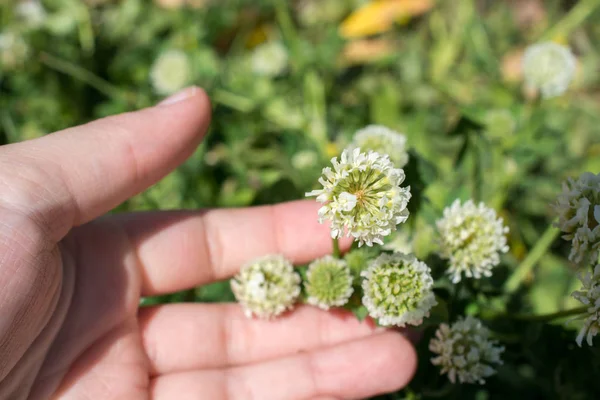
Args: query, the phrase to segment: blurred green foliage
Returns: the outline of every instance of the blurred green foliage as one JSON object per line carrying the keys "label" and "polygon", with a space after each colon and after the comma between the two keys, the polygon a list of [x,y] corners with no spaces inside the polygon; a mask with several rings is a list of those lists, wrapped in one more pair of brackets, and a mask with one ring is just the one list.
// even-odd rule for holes
{"label": "blurred green foliage", "polygon": [[[21,48],[0,45],[0,140],[5,143],[19,142],[98,118],[153,105],[161,99],[153,89],[150,73],[153,64],[164,50],[177,49],[187,54],[191,68],[189,83],[204,87],[213,101],[213,119],[208,137],[188,162],[151,188],[120,206],[117,211],[248,206],[298,199],[315,184],[322,167],[348,143],[356,130],[368,124],[382,124],[406,134],[412,159],[405,169],[413,194],[410,220],[402,229],[412,237],[417,257],[426,260],[441,283],[436,291],[440,299],[459,298],[435,313],[440,321],[486,307],[506,311],[549,313],[574,305],[569,299],[576,277],[566,258],[568,243],[555,240],[525,278],[523,286],[508,297],[498,296],[505,279],[519,266],[553,220],[550,208],[565,178],[585,171],[600,172],[600,12],[597,0],[526,2],[541,6],[539,14],[523,21],[519,1],[439,1],[426,15],[403,21],[373,39],[348,41],[338,35],[339,24],[362,0],[319,1],[184,0],[133,0],[113,1],[43,0],[44,19],[35,23],[12,2],[0,5],[0,33],[19,37]],[[491,326],[508,348],[505,364],[486,386],[451,386],[428,361],[427,342],[435,327],[433,321],[422,328],[420,371],[407,389],[381,399],[508,399],[599,399],[600,388],[594,378],[600,371],[598,347],[579,349],[574,344],[574,327],[530,322],[491,322]],[[435,255],[434,222],[455,198],[482,200],[499,211],[510,228],[510,251],[492,278],[477,283],[478,287],[452,287],[443,284],[444,264]],[[524,89],[520,80],[519,51],[542,38],[568,42],[578,58],[577,80],[563,97],[542,101]],[[283,74],[271,77],[253,73],[251,59],[255,46],[265,41],[280,41],[289,55]],[[178,294],[143,300],[147,304],[176,301],[232,301],[227,281]],[[465,295],[449,296],[453,290],[463,290]]]}

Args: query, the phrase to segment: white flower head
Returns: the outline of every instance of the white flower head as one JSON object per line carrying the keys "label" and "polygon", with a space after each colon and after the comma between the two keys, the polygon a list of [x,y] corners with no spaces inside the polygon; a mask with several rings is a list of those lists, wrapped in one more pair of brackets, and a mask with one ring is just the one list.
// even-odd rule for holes
{"label": "white flower head", "polygon": [[366,243],[370,247],[374,243],[383,244],[382,239],[396,229],[397,225],[406,221],[409,215],[407,204],[411,197],[410,187],[400,187],[405,178],[404,170],[395,168],[387,156],[371,151],[364,153],[359,148],[343,150],[339,162],[336,156],[332,160],[333,170],[328,167],[323,169],[323,177],[318,179],[323,188],[306,194],[308,196],[317,196],[317,201],[323,204],[318,213],[320,222],[331,221],[331,238],[338,238],[344,235],[353,237],[359,242],[359,246]]}
{"label": "white flower head", "polygon": [[17,4],[15,8],[16,13],[25,23],[29,28],[36,28],[42,26],[47,18],[47,14],[43,6],[39,0],[25,0]]}
{"label": "white flower head", "polygon": [[383,154],[387,154],[396,168],[403,168],[408,162],[409,156],[406,150],[406,136],[393,130],[381,125],[368,125],[355,133],[352,143],[349,146],[349,148],[359,148],[363,151],[371,150]]}
{"label": "white flower head", "polygon": [[600,264],[595,266],[593,273],[582,274],[579,277],[582,283],[581,289],[572,293],[572,296],[588,308],[582,316],[585,319],[584,324],[579,333],[576,339],[577,344],[581,347],[584,337],[589,346],[592,346],[592,340],[600,331]]}
{"label": "white flower head", "polygon": [[569,260],[579,265],[597,261],[600,249],[600,174],[595,175],[586,171],[576,180],[569,178],[563,185],[563,191],[558,197],[554,209],[559,218],[556,226],[565,233],[562,238],[573,241]]}
{"label": "white flower head", "polygon": [[400,253],[389,254],[383,253],[369,264],[368,268],[360,274],[364,279],[362,285],[364,295],[363,302],[371,317],[377,319],[380,325],[386,326],[395,325],[401,327],[408,325],[420,325],[425,317],[429,316],[430,309],[437,304],[432,290],[433,281],[429,267],[414,256]]}
{"label": "white flower head", "polygon": [[232,291],[244,310],[245,315],[250,318],[254,315],[262,319],[269,319],[277,316],[293,307],[301,291],[300,284],[301,280],[299,274],[295,272],[292,264],[281,255],[268,255],[245,264],[231,282]]}
{"label": "white flower head", "polygon": [[309,169],[318,162],[318,155],[315,151],[311,150],[300,150],[292,156],[291,161],[291,165],[295,168],[299,170]]}
{"label": "white flower head", "polygon": [[506,235],[509,229],[503,223],[503,219],[496,216],[496,212],[482,203],[476,204],[471,200],[461,204],[460,200],[455,200],[451,206],[444,209],[443,218],[435,222],[440,236],[440,257],[449,260],[450,265],[448,271],[454,283],[460,282],[463,272],[466,277],[479,279],[483,276],[488,277],[492,275],[492,269],[500,263],[500,253],[506,253],[508,249]]}
{"label": "white flower head", "polygon": [[498,345],[496,341],[490,339],[490,331],[477,319],[469,316],[460,319],[451,325],[441,324],[429,344],[429,350],[438,355],[430,360],[433,364],[441,367],[441,374],[447,373],[450,382],[471,383],[484,384],[486,378],[496,373],[494,367],[502,364],[501,355],[505,348]]}
{"label": "white flower head", "polygon": [[256,46],[251,57],[251,66],[254,73],[258,75],[272,77],[279,75],[286,69],[288,61],[288,54],[284,45],[278,41],[272,41]]}
{"label": "white flower head", "polygon": [[308,296],[307,302],[327,311],[330,307],[337,307],[342,306],[347,303],[353,292],[353,278],[349,268],[345,261],[333,257],[329,255],[312,262],[308,267],[305,285],[306,292]]}
{"label": "white flower head", "polygon": [[24,64],[30,54],[30,50],[29,46],[19,34],[9,31],[0,34],[0,69],[12,70]]}
{"label": "white flower head", "polygon": [[150,80],[156,92],[162,95],[168,95],[176,92],[186,86],[191,81],[192,72],[189,58],[183,51],[175,49],[170,49],[161,53],[152,66],[150,73]]}
{"label": "white flower head", "polygon": [[574,77],[576,68],[576,59],[569,48],[552,42],[545,42],[529,46],[525,51],[522,62],[525,81],[527,85],[539,90],[544,98],[554,97],[563,94],[567,89]]}

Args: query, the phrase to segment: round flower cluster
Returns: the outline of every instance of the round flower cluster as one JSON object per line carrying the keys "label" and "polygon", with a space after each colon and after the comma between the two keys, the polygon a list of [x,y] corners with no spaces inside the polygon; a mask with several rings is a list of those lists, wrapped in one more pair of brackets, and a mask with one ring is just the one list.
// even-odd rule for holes
{"label": "round flower cluster", "polygon": [[254,49],[251,59],[251,64],[252,70],[255,74],[264,76],[273,77],[281,74],[286,69],[288,61],[288,54],[284,45],[278,41],[272,41],[260,45]]}
{"label": "round flower cluster", "polygon": [[260,318],[267,319],[274,317],[293,307],[301,291],[300,285],[301,279],[299,274],[295,272],[292,264],[281,255],[269,255],[250,262],[243,266],[240,271],[231,282],[232,290],[237,300],[242,306],[247,317],[255,315]]}
{"label": "round flower cluster", "polygon": [[556,226],[566,234],[562,238],[573,241],[569,259],[577,264],[595,263],[598,259],[600,248],[600,175],[587,172],[581,175],[578,181],[570,178],[563,185],[563,191],[558,197],[554,209],[559,219]]}
{"label": "round flower cluster", "polygon": [[347,303],[353,292],[353,278],[346,262],[328,255],[312,262],[308,267],[305,285],[306,292],[308,296],[307,302],[327,311],[330,307],[337,307],[342,306]]}
{"label": "round flower cluster", "polygon": [[454,384],[458,378],[459,383],[475,383],[484,384],[486,378],[492,375],[496,372],[493,366],[502,364],[501,355],[504,350],[503,346],[498,346],[496,341],[490,339],[490,331],[477,319],[470,316],[460,319],[450,326],[442,323],[429,343],[429,350],[439,355],[431,359],[431,363],[441,367],[441,374],[447,373],[450,381]]}
{"label": "round flower cluster", "polygon": [[409,187],[399,187],[405,178],[404,170],[395,168],[387,156],[371,151],[364,153],[357,148],[343,150],[339,162],[336,156],[332,160],[333,170],[328,167],[323,170],[323,176],[319,180],[324,189],[315,190],[306,194],[308,196],[317,196],[317,201],[324,204],[318,212],[320,222],[331,221],[331,236],[336,239],[345,235],[353,237],[359,242],[359,246],[366,243],[370,247],[374,243],[383,244],[382,239],[396,229],[396,225],[407,220],[409,213],[407,206],[411,196]]}
{"label": "round flower cluster", "polygon": [[578,291],[573,292],[572,296],[584,305],[588,307],[586,311],[583,315],[585,322],[576,339],[577,344],[581,347],[584,337],[589,346],[592,346],[592,340],[600,331],[600,263],[594,267],[593,274],[588,272],[586,275],[579,276],[582,283],[582,288]]}
{"label": "round flower cluster", "polygon": [[466,277],[479,279],[483,276],[490,277],[492,268],[499,264],[500,260],[499,252],[508,252],[506,234],[509,228],[504,226],[502,218],[497,218],[495,211],[481,203],[477,207],[471,199],[463,204],[459,200],[455,200],[453,204],[444,210],[442,219],[438,220],[436,224],[440,235],[440,254],[442,258],[449,259],[450,266],[448,272],[451,276],[454,283],[460,282],[462,272]]}
{"label": "round flower cluster", "polygon": [[150,77],[152,85],[157,93],[163,95],[169,95],[183,88],[190,82],[192,73],[190,62],[187,55],[181,50],[172,49],[163,52],[155,61],[151,68]]}
{"label": "round flower cluster", "polygon": [[370,263],[369,267],[360,274],[364,278],[362,286],[363,290],[363,302],[371,317],[378,319],[379,324],[385,326],[395,325],[401,327],[408,325],[420,325],[424,317],[428,317],[430,309],[437,304],[432,290],[433,282],[429,267],[412,255],[407,255],[400,253],[389,254],[383,253]]}
{"label": "round flower cluster", "polygon": [[30,49],[29,46],[19,34],[8,31],[0,34],[0,70],[12,70],[20,66],[25,63],[30,53]]}
{"label": "round flower cluster", "polygon": [[406,137],[402,134],[381,125],[369,125],[355,132],[353,140],[348,148],[359,148],[363,151],[374,151],[383,154],[387,154],[396,168],[402,168],[408,163],[409,157],[406,148]]}
{"label": "round flower cluster", "polygon": [[529,46],[526,50],[523,57],[523,71],[526,83],[529,86],[539,90],[544,98],[554,97],[560,95],[566,91],[575,74],[576,64],[576,60],[569,48],[552,42],[545,42]]}

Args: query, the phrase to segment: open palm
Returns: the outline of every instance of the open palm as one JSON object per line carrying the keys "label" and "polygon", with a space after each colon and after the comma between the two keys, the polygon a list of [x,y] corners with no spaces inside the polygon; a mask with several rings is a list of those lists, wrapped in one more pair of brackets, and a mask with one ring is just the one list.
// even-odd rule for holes
{"label": "open palm", "polygon": [[306,201],[250,209],[141,213],[97,217],[157,181],[189,156],[203,136],[209,121],[208,101],[203,92],[192,87],[175,100],[143,111],[114,117],[0,149],[0,363],[0,399],[43,398],[88,399],[252,399],[269,400],[362,398],[403,387],[415,371],[415,354],[409,342],[399,333],[379,330],[344,313],[329,313],[303,306],[276,321],[248,320],[236,304],[175,304],[139,309],[139,297],[168,293],[230,277],[245,261],[265,254],[280,253],[300,264],[331,251],[327,229],[315,223],[316,205]]}

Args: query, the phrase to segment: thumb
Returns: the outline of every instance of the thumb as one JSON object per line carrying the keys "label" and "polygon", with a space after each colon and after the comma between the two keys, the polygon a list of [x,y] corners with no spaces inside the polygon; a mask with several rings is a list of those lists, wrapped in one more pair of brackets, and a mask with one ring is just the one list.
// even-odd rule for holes
{"label": "thumb", "polygon": [[120,203],[150,186],[167,174],[191,155],[203,137],[210,122],[210,110],[209,101],[204,91],[196,87],[191,87],[176,94],[154,107],[103,119],[84,125],[57,132],[35,140],[4,146],[0,150],[0,176],[0,207],[14,210],[35,220],[54,241],[62,239],[71,227],[90,221],[113,208]]}

